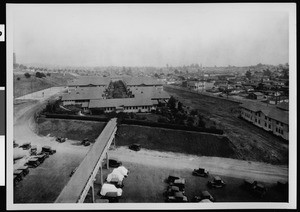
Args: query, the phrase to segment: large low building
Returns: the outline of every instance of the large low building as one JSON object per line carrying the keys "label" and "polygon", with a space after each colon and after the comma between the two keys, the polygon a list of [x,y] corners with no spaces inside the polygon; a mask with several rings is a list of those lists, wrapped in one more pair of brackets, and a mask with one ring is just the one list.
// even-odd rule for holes
{"label": "large low building", "polygon": [[[110,112],[114,111],[121,112],[151,112],[151,110],[155,110],[158,105],[162,103],[166,103],[171,96],[163,90],[163,84],[159,81],[148,77],[140,78],[142,77],[134,78],[136,77],[122,79],[121,77],[117,79],[105,77],[82,77],[71,82],[69,86],[69,92],[61,97],[64,106],[71,105],[79,105],[85,113],[90,113],[94,114],[102,112]],[[125,90],[128,94],[128,98],[115,98],[107,97],[109,89],[113,89],[111,83],[122,80],[125,86]]]}
{"label": "large low building", "polygon": [[246,103],[248,104],[242,104],[241,107],[241,117],[257,126],[262,128],[267,131],[269,131],[276,135],[281,137],[286,140],[289,140],[289,117],[288,106],[279,105],[276,107],[272,106],[268,106],[256,104],[252,104]]}

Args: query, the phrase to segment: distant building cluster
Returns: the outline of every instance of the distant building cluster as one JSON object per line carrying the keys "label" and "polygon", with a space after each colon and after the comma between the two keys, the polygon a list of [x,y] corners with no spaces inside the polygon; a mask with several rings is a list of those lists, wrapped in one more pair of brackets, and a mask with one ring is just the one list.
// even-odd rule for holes
{"label": "distant building cluster", "polygon": [[[160,104],[165,104],[171,96],[163,90],[163,84],[161,81],[148,77],[114,77],[116,78],[108,77],[87,76],[81,77],[69,83],[68,88],[68,93],[63,95],[62,98],[63,106],[72,105],[79,105],[85,113],[96,114],[104,112],[106,113],[114,111],[119,112],[150,112],[155,109]],[[117,93],[118,97],[115,97],[115,93]]]}
{"label": "distant building cluster", "polygon": [[279,104],[275,107],[276,106],[267,106],[263,105],[253,104],[246,103],[241,105],[241,117],[257,126],[262,128],[267,131],[269,131],[276,135],[281,137],[286,140],[290,139],[289,138],[289,104],[285,102]]}

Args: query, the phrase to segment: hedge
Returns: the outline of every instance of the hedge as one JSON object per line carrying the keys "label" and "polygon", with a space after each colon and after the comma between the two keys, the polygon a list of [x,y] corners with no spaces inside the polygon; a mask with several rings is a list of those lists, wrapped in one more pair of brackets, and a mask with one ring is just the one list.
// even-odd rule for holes
{"label": "hedge", "polygon": [[82,120],[95,121],[108,122],[109,120],[109,118],[103,118],[92,116],[88,116],[84,115],[86,116],[74,115],[60,114],[56,114],[44,113],[46,114],[42,114],[47,118],[52,118],[65,119],[69,119]]}

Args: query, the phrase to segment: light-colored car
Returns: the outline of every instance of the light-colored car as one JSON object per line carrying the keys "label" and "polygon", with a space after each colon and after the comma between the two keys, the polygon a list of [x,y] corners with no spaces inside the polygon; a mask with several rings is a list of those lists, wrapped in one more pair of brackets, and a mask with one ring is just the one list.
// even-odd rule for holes
{"label": "light-colored car", "polygon": [[122,196],[122,190],[121,188],[117,188],[115,185],[107,183],[104,183],[102,186],[100,193],[101,196],[105,196],[108,192],[117,192],[118,197],[119,196]]}

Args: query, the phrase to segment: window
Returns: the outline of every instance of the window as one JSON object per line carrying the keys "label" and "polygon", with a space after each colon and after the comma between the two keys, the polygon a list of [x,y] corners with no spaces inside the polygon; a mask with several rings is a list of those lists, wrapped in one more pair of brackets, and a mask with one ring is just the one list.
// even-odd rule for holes
{"label": "window", "polygon": [[257,119],[255,117],[255,122],[257,122]]}
{"label": "window", "polygon": [[276,122],[277,126],[279,123],[277,120]]}
{"label": "window", "polygon": [[276,127],[275,131],[276,129],[276,132],[278,132],[278,128]]}
{"label": "window", "polygon": [[267,123],[265,121],[265,127],[267,127]]}
{"label": "window", "polygon": [[260,120],[258,120],[259,125],[260,124]]}
{"label": "window", "polygon": [[271,125],[269,123],[269,129],[271,129]]}
{"label": "window", "polygon": [[267,120],[267,116],[265,116],[265,120]]}

